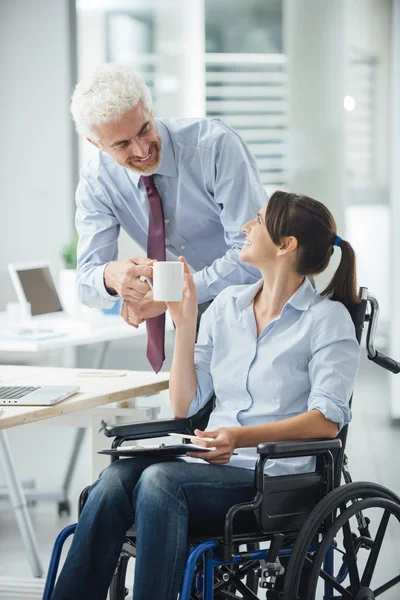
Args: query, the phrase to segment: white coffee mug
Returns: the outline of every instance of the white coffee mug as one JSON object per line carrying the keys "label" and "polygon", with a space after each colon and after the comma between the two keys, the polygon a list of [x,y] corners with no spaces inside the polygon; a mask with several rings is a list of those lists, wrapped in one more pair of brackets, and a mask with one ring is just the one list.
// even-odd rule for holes
{"label": "white coffee mug", "polygon": [[184,264],[177,261],[159,261],[154,263],[152,267],[153,271],[153,280],[152,282],[146,279],[153,291],[153,299],[156,301],[171,302],[178,302],[182,300],[183,292],[184,270]]}

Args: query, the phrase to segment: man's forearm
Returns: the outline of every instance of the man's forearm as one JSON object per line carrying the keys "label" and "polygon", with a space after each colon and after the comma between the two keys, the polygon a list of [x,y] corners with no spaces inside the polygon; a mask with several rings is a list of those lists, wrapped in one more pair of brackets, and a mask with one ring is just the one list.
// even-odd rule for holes
{"label": "man's forearm", "polygon": [[229,249],[226,254],[216,260],[209,266],[193,274],[193,278],[198,296],[199,304],[206,302],[214,298],[225,288],[232,285],[255,284],[261,277],[260,272],[254,266],[241,262],[238,257],[238,251],[233,249]]}
{"label": "man's forearm", "polygon": [[78,270],[77,277],[77,289],[78,295],[82,303],[92,308],[111,308],[119,297],[113,296],[108,293],[104,285],[104,266],[97,266],[85,265]]}
{"label": "man's forearm", "polygon": [[197,378],[194,361],[194,352],[196,333],[196,321],[195,323],[184,327],[180,327],[176,329],[174,352],[170,375],[170,383],[169,387],[171,408],[175,417],[186,417],[191,403],[197,391]]}
{"label": "man's forearm", "polygon": [[321,438],[335,438],[338,432],[338,424],[326,419],[320,411],[315,409],[306,413],[277,422],[254,426],[235,427],[235,437],[237,441],[237,447],[254,447],[263,442],[284,441]]}

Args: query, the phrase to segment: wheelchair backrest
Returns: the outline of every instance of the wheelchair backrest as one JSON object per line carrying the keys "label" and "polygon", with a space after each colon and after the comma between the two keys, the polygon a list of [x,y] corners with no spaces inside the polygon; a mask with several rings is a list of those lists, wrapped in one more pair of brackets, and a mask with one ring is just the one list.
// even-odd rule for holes
{"label": "wheelchair backrest", "polygon": [[[359,294],[360,300],[358,304],[347,307],[353,322],[355,328],[356,336],[358,343],[361,344],[362,336],[366,317],[367,301],[366,293],[364,293],[365,288],[360,288]],[[344,456],[348,432],[348,425],[345,425],[341,430],[337,437],[342,441],[342,446],[335,459],[335,474],[334,472],[335,487],[340,485]],[[353,396],[351,396],[349,404],[352,405],[352,400]]]}

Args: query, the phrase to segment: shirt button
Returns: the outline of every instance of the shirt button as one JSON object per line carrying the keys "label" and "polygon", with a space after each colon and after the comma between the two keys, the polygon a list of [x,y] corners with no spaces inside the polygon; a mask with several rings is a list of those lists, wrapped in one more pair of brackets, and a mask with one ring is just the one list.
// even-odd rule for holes
{"label": "shirt button", "polygon": [[167,224],[171,221],[169,219],[165,219],[165,223]]}
{"label": "shirt button", "polygon": [[169,239],[166,238],[165,240],[165,244],[168,245],[169,245]]}
{"label": "shirt button", "polygon": [[183,243],[180,247],[182,250],[185,249],[185,245]]}

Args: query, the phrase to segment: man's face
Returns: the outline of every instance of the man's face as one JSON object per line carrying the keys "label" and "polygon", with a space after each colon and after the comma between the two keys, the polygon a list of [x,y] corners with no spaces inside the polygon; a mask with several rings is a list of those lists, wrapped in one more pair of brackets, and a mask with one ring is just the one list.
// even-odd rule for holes
{"label": "man's face", "polygon": [[161,139],[153,116],[146,111],[140,101],[137,106],[125,113],[122,117],[115,121],[99,124],[95,127],[100,139],[98,143],[93,142],[98,148],[105,151],[120,165],[144,175],[150,175],[156,172],[161,162]]}

